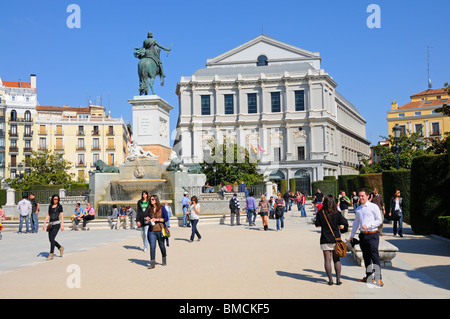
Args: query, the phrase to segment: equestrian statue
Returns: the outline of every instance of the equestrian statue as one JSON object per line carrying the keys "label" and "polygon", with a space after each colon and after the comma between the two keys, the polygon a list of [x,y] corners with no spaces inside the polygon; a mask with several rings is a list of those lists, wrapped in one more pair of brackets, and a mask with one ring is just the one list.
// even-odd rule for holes
{"label": "equestrian statue", "polygon": [[[155,94],[153,89],[153,85],[155,78],[159,75],[161,79],[161,86],[164,86],[164,81],[165,75],[160,57],[160,49],[168,51],[167,56],[172,47],[166,48],[160,45],[153,37],[152,32],[148,32],[147,39],[144,40],[142,48],[135,48],[134,56],[139,58],[138,66],[139,84],[139,89],[140,95],[148,95],[148,87],[150,86],[151,91],[153,95]],[[150,77],[150,83],[148,80]]]}

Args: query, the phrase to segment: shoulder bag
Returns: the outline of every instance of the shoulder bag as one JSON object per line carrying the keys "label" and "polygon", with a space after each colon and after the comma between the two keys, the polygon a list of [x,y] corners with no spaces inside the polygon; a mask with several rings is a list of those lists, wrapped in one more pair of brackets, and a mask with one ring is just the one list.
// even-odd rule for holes
{"label": "shoulder bag", "polygon": [[330,225],[326,216],[325,212],[323,210],[323,214],[332,234],[334,238],[335,236],[336,244],[334,249],[334,253],[339,257],[345,257],[347,254],[347,248],[345,242],[342,241],[340,237],[338,238],[336,238],[332,229]]}

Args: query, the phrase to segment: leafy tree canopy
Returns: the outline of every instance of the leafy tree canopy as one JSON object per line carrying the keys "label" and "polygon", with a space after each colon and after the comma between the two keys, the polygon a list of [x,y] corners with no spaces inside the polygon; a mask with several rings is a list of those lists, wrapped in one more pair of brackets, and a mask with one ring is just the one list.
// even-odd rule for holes
{"label": "leafy tree canopy", "polygon": [[67,172],[71,167],[71,163],[63,158],[62,154],[53,154],[46,150],[39,150],[38,152],[33,151],[32,156],[26,158],[24,167],[31,169],[24,173],[22,180],[17,173],[17,177],[13,178],[5,179],[5,182],[15,189],[27,190],[33,185],[49,185],[51,184],[62,185],[66,187],[70,185],[75,174]]}

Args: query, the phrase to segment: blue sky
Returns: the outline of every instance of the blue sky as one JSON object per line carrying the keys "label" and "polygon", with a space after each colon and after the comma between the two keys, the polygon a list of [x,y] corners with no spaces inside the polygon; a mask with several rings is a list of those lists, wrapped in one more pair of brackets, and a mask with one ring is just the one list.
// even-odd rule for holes
{"label": "blue sky", "polygon": [[[374,144],[383,136],[388,135],[386,113],[394,99],[401,104],[408,103],[410,95],[427,89],[427,46],[432,46],[430,72],[433,88],[439,88],[450,79],[450,46],[447,24],[450,0],[401,0],[389,1],[369,0],[266,1],[240,0],[215,1],[193,0],[140,1],[132,0],[73,0],[67,1],[59,0],[21,1],[3,0],[0,6],[0,76],[3,80],[28,81],[31,73],[37,75],[38,99],[41,105],[60,106],[66,104],[73,106],[86,106],[89,100],[101,99],[113,117],[123,117],[126,123],[132,123],[131,107],[128,101],[138,94],[137,60],[133,55],[133,48],[140,47],[149,30],[163,46],[174,46],[168,57],[161,54],[167,76],[164,87],[159,87],[159,77],[155,82],[156,93],[174,106],[171,116],[171,130],[175,129],[178,116],[178,99],[175,93],[177,83],[181,76],[190,76],[198,69],[204,67],[207,59],[215,57],[252,39],[262,33],[281,41],[310,51],[321,52],[322,68],[331,75],[338,85],[337,90],[356,106],[367,122],[366,131],[367,139]],[[71,13],[66,12],[68,5],[73,3],[79,5],[81,12],[81,29],[67,28],[66,21]],[[366,12],[368,4],[379,4],[381,12],[381,28],[370,29],[365,22],[371,13]]]}

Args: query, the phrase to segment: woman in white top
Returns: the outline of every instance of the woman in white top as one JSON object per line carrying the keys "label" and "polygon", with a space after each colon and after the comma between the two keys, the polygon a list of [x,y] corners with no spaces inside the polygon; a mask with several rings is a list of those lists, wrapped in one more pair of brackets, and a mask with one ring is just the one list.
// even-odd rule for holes
{"label": "woman in white top", "polygon": [[198,242],[199,240],[200,242],[201,236],[197,229],[197,225],[199,220],[200,209],[200,205],[196,196],[193,196],[191,199],[190,213],[191,227],[192,231],[191,236],[189,242],[193,242],[195,234],[198,238]]}

